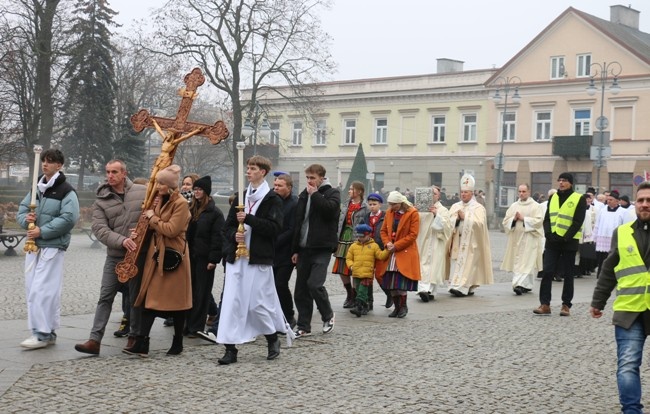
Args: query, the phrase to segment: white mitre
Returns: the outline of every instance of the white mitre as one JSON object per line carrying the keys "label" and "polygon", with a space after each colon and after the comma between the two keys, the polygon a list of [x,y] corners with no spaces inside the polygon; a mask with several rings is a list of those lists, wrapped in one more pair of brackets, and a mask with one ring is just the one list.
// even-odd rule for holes
{"label": "white mitre", "polygon": [[474,191],[475,187],[475,180],[473,176],[469,174],[464,174],[461,178],[460,186],[461,191]]}

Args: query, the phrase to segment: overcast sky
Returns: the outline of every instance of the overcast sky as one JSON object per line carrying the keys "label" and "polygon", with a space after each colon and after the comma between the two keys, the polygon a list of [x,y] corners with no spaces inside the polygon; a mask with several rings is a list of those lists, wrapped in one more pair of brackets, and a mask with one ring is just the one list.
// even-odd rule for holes
{"label": "overcast sky", "polygon": [[[620,4],[629,5],[640,12],[640,30],[650,33],[650,1],[646,0],[630,3],[602,0],[547,1],[506,0],[335,0],[333,9],[323,15],[324,27],[333,38],[331,50],[338,65],[338,73],[333,74],[331,80],[338,80],[436,73],[436,58],[447,58],[464,61],[464,69],[482,69],[502,66],[566,9],[572,7],[604,19],[609,19],[611,5]],[[115,19],[127,29],[134,19],[146,17],[148,9],[161,5],[162,0],[109,0],[111,7],[120,13]]]}

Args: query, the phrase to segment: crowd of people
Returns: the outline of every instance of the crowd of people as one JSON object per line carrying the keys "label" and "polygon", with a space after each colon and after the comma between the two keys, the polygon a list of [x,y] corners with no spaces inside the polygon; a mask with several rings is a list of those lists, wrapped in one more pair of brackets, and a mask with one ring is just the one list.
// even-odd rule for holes
{"label": "crowd of people", "polygon": [[[183,336],[198,337],[226,346],[218,364],[236,364],[240,345],[264,335],[268,345],[267,361],[280,357],[282,335],[290,347],[293,340],[311,335],[314,302],[320,314],[323,335],[333,331],[336,317],[325,284],[331,260],[347,294],[343,307],[359,318],[374,310],[374,281],[386,295],[385,308],[394,307],[387,317],[404,318],[408,313],[407,293],[414,291],[423,303],[434,301],[440,287],[445,285],[451,297],[472,297],[480,286],[493,283],[491,252],[484,196],[470,174],[461,177],[459,200],[446,208],[444,189],[433,186],[429,211],[417,211],[408,195],[396,191],[366,195],[363,183],[355,181],[348,187],[348,198],[342,204],[341,191],[328,181],[325,167],[314,163],[305,169],[306,187],[295,197],[291,175],[276,171],[272,188],[266,180],[273,167],[268,159],[256,154],[246,161],[247,186],[243,194],[234,194],[226,218],[211,198],[212,178],[189,174],[182,177],[178,164],[156,171],[153,203],[142,211],[147,188],[130,180],[125,162],[115,159],[106,163],[106,182],[97,189],[92,218],[92,232],[107,248],[97,308],[88,340],[74,346],[78,352],[98,356],[116,294],[122,291],[124,318],[115,336],[129,335],[123,353],[145,357],[149,355],[149,335],[155,318],[161,317],[174,329],[168,356],[183,353]],[[502,223],[508,241],[501,269],[512,273],[512,290],[517,297],[533,292],[535,276],[539,277],[539,306],[532,311],[537,315],[552,315],[551,294],[553,281],[563,282],[559,316],[570,317],[574,290],[574,278],[597,272],[597,283],[589,313],[599,319],[612,290],[618,290],[613,306],[618,356],[617,380],[623,412],[641,412],[640,366],[645,338],[650,331],[650,276],[650,182],[639,185],[634,205],[615,190],[599,194],[591,187],[584,195],[575,191],[573,175],[565,172],[558,176],[558,188],[548,192],[547,199],[532,195],[528,183],[518,185],[518,200],[508,208]],[[29,337],[19,345],[29,349],[43,348],[56,343],[63,275],[63,257],[79,215],[79,203],[73,187],[67,183],[63,171],[64,155],[53,148],[40,154],[42,175],[38,178],[34,197],[30,191],[21,202],[17,218],[39,250],[25,255]],[[136,240],[142,243],[136,262],[137,274],[126,283],[121,283],[116,266],[138,247]],[[219,302],[212,296],[215,268],[224,266],[224,284]],[[295,266],[295,289],[292,296],[289,283]]]}

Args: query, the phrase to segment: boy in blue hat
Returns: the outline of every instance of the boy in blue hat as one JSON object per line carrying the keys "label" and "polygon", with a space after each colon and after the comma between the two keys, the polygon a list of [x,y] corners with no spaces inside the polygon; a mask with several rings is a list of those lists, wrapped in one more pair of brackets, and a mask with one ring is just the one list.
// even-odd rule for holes
{"label": "boy in blue hat", "polygon": [[357,240],[349,248],[346,259],[346,263],[352,274],[354,286],[357,293],[356,300],[356,306],[349,311],[359,317],[368,313],[368,293],[369,289],[372,285],[376,260],[386,260],[389,256],[389,251],[381,249],[373,239],[373,230],[368,224],[360,224],[355,227],[355,231]]}

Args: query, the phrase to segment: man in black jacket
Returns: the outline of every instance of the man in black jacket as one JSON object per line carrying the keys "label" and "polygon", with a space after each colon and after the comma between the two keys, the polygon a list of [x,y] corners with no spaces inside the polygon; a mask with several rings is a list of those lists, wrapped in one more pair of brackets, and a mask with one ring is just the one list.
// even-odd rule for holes
{"label": "man in black jacket", "polygon": [[340,191],[332,186],[327,178],[325,168],[319,164],[312,164],[305,170],[307,182],[306,188],[300,193],[296,210],[296,225],[292,247],[293,252],[292,261],[296,265],[297,275],[294,294],[294,298],[298,314],[297,326],[295,332],[296,338],[311,335],[311,321],[313,310],[313,302],[315,301],[323,322],[323,334],[331,332],[334,326],[335,319],[327,291],[324,285],[332,252],[336,249],[338,241],[337,233],[340,210]]}
{"label": "man in black jacket", "polygon": [[558,191],[549,198],[548,204],[543,223],[546,241],[543,259],[543,276],[539,291],[540,306],[532,311],[538,315],[551,315],[550,307],[553,276],[558,271],[564,274],[564,280],[560,316],[570,316],[570,310],[574,293],[574,286],[573,273],[571,269],[574,265],[576,252],[578,251],[582,228],[586,212],[587,204],[585,196],[575,192],[573,188],[573,176],[567,172],[560,174],[558,180]]}
{"label": "man in black jacket", "polygon": [[276,242],[276,251],[273,269],[276,289],[285,318],[289,322],[292,329],[296,326],[296,321],[294,315],[293,300],[289,285],[290,278],[293,271],[294,265],[291,260],[292,252],[291,248],[293,235],[295,226],[295,213],[297,202],[297,196],[292,194],[293,182],[289,174],[275,172],[274,192],[282,198],[283,206],[283,228]]}
{"label": "man in black jacket", "polygon": [[[249,185],[242,201],[232,203],[224,228],[224,244],[222,248],[227,261],[220,319],[216,340],[226,346],[225,355],[217,361],[223,365],[237,362],[237,349],[234,345],[245,343],[262,334],[266,337],[268,345],[268,361],[278,357],[280,353],[280,342],[277,333],[284,333],[290,330],[284,318],[276,291],[272,269],[276,246],[276,241],[281,231],[283,218],[281,198],[269,186],[264,178],[271,168],[271,161],[264,157],[256,155],[248,159],[246,173]],[[245,243],[248,254],[237,257],[236,250],[239,243]],[[244,228],[243,234],[237,230],[241,222]],[[236,207],[242,205],[243,209]]]}

